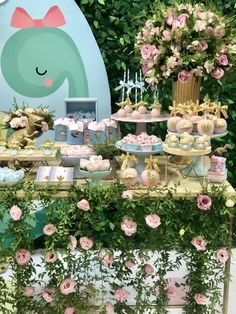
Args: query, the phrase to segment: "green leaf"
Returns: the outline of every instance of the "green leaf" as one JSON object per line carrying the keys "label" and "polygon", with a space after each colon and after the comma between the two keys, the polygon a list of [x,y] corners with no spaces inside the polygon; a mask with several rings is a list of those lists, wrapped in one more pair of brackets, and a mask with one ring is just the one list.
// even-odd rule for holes
{"label": "green leaf", "polygon": [[97,20],[96,19],[93,23],[95,28],[99,28],[99,24]]}
{"label": "green leaf", "polygon": [[113,223],[109,222],[109,226],[112,231],[115,229],[115,225]]}
{"label": "green leaf", "polygon": [[103,0],[98,0],[98,3],[102,4],[100,5],[105,5],[105,1]]}
{"label": "green leaf", "polygon": [[121,37],[119,40],[120,43],[123,47],[124,43],[125,43],[124,38]]}

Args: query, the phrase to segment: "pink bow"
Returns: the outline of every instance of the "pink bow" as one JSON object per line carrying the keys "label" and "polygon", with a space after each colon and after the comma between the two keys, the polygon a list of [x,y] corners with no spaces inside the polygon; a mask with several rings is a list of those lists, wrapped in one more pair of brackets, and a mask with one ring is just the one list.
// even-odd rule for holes
{"label": "pink bow", "polygon": [[12,18],[11,22],[11,26],[18,28],[30,28],[34,27],[35,28],[48,27],[48,28],[61,26],[65,24],[66,24],[65,18],[64,17],[61,11],[58,6],[54,6],[49,9],[47,13],[43,19],[33,19],[23,8],[17,7],[14,12]]}

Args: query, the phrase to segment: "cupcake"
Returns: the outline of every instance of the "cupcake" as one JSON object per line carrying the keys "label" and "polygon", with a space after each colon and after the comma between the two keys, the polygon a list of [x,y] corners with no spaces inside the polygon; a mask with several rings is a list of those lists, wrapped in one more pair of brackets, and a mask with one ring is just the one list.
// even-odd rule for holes
{"label": "cupcake", "polygon": [[168,142],[168,146],[172,148],[178,148],[179,144],[179,140],[175,135],[171,135],[169,138]]}
{"label": "cupcake", "polygon": [[190,139],[187,137],[183,138],[181,138],[179,144],[179,148],[183,150],[190,150],[192,148],[192,144],[191,139]]}
{"label": "cupcake", "polygon": [[202,137],[200,137],[196,139],[195,142],[195,146],[194,144],[195,149],[200,150],[205,150],[207,146],[206,143],[205,139]]}

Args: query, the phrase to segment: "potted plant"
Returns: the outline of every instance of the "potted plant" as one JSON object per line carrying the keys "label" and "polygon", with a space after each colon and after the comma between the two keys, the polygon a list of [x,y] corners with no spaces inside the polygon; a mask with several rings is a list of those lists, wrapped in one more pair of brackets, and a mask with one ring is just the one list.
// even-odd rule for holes
{"label": "potted plant", "polygon": [[93,149],[96,154],[96,155],[100,155],[104,158],[102,159],[109,159],[112,169],[111,173],[107,176],[104,179],[108,180],[113,179],[116,177],[116,172],[118,165],[117,161],[116,161],[115,157],[121,155],[121,151],[113,144],[109,143],[105,144],[97,144],[93,145]]}

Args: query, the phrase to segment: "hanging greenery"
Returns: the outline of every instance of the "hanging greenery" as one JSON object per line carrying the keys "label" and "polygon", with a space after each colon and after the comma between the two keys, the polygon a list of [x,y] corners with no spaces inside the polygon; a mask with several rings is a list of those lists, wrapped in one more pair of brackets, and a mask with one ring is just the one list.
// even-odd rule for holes
{"label": "hanging greenery", "polygon": [[[152,308],[153,313],[167,313],[167,307],[181,290],[184,313],[211,314],[217,313],[222,301],[219,285],[223,283],[226,276],[225,267],[231,249],[229,222],[232,217],[234,202],[227,198],[225,187],[204,187],[200,195],[191,196],[184,200],[176,198],[175,191],[164,188],[153,191],[143,191],[141,195],[116,182],[108,186],[82,187],[70,186],[67,195],[61,197],[58,189],[51,190],[48,186],[43,189],[31,182],[26,182],[0,192],[1,206],[1,220],[6,222],[6,228],[1,237],[0,259],[8,258],[12,269],[11,290],[0,276],[0,313],[12,313],[4,308],[8,302],[19,313],[94,313],[96,304],[96,313],[144,313],[147,309]],[[169,272],[178,270],[186,264],[186,275],[181,283],[171,283]],[[137,303],[135,308],[130,305],[132,298]]]}

